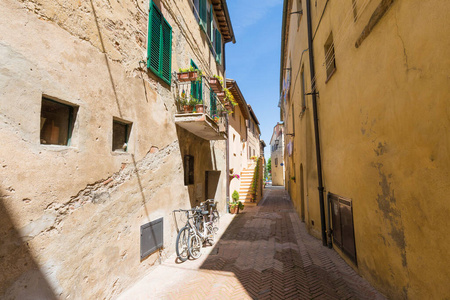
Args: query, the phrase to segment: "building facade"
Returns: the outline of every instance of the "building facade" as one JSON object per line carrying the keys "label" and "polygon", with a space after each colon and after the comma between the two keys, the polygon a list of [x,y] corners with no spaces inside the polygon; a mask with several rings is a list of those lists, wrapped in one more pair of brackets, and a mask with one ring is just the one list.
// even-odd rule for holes
{"label": "building facade", "polygon": [[[221,105],[208,82],[213,75],[225,76],[225,44],[235,40],[225,0],[119,2],[115,1],[75,1],[62,4],[56,1],[27,1],[5,0],[0,7],[0,139],[7,142],[0,149],[2,175],[0,181],[0,268],[3,274],[0,278],[0,298],[75,298],[82,299],[113,298],[145,274],[157,262],[173,253],[177,226],[172,213],[174,209],[192,207],[207,198],[215,198],[219,203],[219,212],[226,210],[226,131],[222,125],[226,120]],[[177,70],[191,67],[201,71],[202,78],[184,85],[176,75]],[[189,113],[181,111],[180,102],[186,94],[204,106]]]}
{"label": "building facade", "polygon": [[448,196],[450,190],[449,125],[449,103],[450,87],[447,74],[449,67],[450,20],[447,13],[450,9],[449,1],[364,0],[334,1],[288,0],[284,2],[281,54],[280,81],[282,118],[285,124],[286,167],[286,184],[298,213],[305,222],[309,232],[334,248],[353,268],[391,299],[443,299],[449,296],[450,261],[445,254],[450,244],[446,237],[446,216],[450,211]]}
{"label": "building facade", "polygon": [[272,186],[285,186],[285,177],[284,154],[285,156],[284,149],[284,138],[283,123],[278,123],[274,128],[270,143],[271,151],[271,166]]}

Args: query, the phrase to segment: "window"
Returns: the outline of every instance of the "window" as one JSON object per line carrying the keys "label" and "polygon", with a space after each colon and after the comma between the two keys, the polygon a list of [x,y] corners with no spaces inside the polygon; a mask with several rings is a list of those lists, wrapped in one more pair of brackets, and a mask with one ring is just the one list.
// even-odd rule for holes
{"label": "window", "polygon": [[114,119],[113,122],[113,132],[112,151],[125,152],[127,152],[129,135],[131,130],[131,123],[125,123],[127,122],[119,121]]}
{"label": "window", "polygon": [[358,21],[357,20],[357,11],[356,0],[352,0],[352,4],[353,12],[354,22]]}
{"label": "window", "polygon": [[301,72],[301,77],[302,93],[302,110],[303,112],[306,108],[306,101],[305,96],[306,92],[305,87],[304,68],[303,66]]}
{"label": "window", "polygon": [[43,97],[42,101],[40,123],[40,144],[66,145],[70,145],[70,141],[73,129],[75,114],[75,108],[72,106],[60,103],[50,99]]}
{"label": "window", "polygon": [[[191,82],[191,96],[196,99],[200,102],[202,102],[203,98],[202,87],[202,82],[203,78],[201,78],[200,81],[195,81]],[[196,64],[191,60],[191,67],[192,67],[196,70],[198,70],[198,68]]]}
{"label": "window", "polygon": [[278,164],[278,158],[275,158],[275,165],[277,168]]}
{"label": "window", "polygon": [[184,184],[186,185],[190,185],[194,184],[194,157],[191,155],[184,155]]}
{"label": "window", "polygon": [[214,20],[214,6],[209,3],[208,0],[193,0],[193,10],[197,20],[199,23],[202,29],[207,35],[209,40],[209,44],[211,51],[215,56],[216,63],[222,64],[222,37],[220,32],[217,28],[216,24]]}
{"label": "window", "polygon": [[334,73],[336,69],[335,56],[335,52],[332,33],[331,32],[324,46],[325,53],[325,57],[326,69],[327,77],[326,82],[329,80]]}
{"label": "window", "polygon": [[171,80],[171,59],[172,37],[172,29],[168,22],[164,18],[158,7],[151,0],[150,5],[149,21],[148,30],[148,41],[147,54],[148,58],[147,62],[147,66],[150,70],[167,83],[170,84]]}
{"label": "window", "polygon": [[303,13],[303,12],[300,13],[301,10],[302,12],[302,0],[298,0],[297,3],[297,10],[298,18],[297,16],[298,22],[298,26],[297,30],[298,30]]}

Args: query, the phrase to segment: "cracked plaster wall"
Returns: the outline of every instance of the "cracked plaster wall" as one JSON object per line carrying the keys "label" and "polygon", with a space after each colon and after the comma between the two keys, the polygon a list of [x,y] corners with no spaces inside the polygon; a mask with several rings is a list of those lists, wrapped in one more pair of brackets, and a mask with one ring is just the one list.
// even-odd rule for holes
{"label": "cracked plaster wall", "polygon": [[[330,1],[314,40],[314,51],[318,90],[318,109],[325,190],[352,199],[358,265],[354,267],[384,294],[393,299],[443,299],[449,296],[450,259],[446,253],[450,245],[446,235],[450,205],[447,200],[450,189],[450,135],[449,77],[450,60],[449,17],[450,5],[448,1],[370,0],[364,10],[361,4],[366,1],[357,1],[358,19],[345,21],[346,14],[352,15],[352,5]],[[294,148],[300,150],[293,157],[297,166],[303,164],[305,171],[306,221],[311,233],[320,238],[320,223],[311,96],[307,96],[307,109],[296,120]],[[297,19],[291,18],[286,58],[298,63],[303,49],[307,48],[306,33],[306,19],[302,19],[297,32]],[[325,84],[326,77],[324,45],[331,31],[333,32],[336,60],[336,72]],[[292,69],[291,98],[300,99],[300,66]],[[356,49],[355,44],[374,13],[383,14]],[[309,64],[303,56],[307,93],[310,89]],[[323,7],[313,8],[313,29],[317,26]],[[300,194],[300,183],[293,183],[291,189]],[[300,101],[294,101],[296,114],[301,111]],[[378,10],[379,4],[388,6],[386,11]],[[299,206],[301,196],[295,196],[293,200]]]}
{"label": "cracked plaster wall", "polygon": [[[219,170],[225,173],[225,142],[209,143],[186,132],[180,139],[173,118],[175,107],[171,89],[152,74],[140,68],[139,62],[145,58],[148,1],[87,1],[5,0],[1,6],[0,33],[0,140],[5,141],[0,149],[0,209],[6,217],[0,221],[0,270],[0,297],[23,299],[37,294],[45,298],[112,298],[145,274],[158,260],[158,253],[139,261],[139,228],[143,224],[164,216],[164,248],[161,254],[163,258],[173,253],[176,232],[171,213],[173,209],[190,206],[199,198],[194,189],[184,186],[182,156],[186,147],[199,154],[197,184],[204,178],[204,170]],[[162,8],[165,17],[173,27],[173,70],[187,66],[192,58],[208,74],[223,74],[222,66],[216,65],[187,3],[167,0]],[[41,145],[39,137],[40,113],[42,94],[78,107],[70,146]],[[133,123],[127,153],[111,152],[113,116]],[[225,187],[219,186],[216,195],[222,209],[225,205]]]}

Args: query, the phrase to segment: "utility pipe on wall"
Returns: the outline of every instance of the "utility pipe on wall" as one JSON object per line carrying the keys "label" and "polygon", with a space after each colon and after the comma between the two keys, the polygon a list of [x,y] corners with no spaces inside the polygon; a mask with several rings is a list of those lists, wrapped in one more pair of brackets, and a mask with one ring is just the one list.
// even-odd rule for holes
{"label": "utility pipe on wall", "polygon": [[320,207],[321,230],[322,236],[322,240],[323,246],[327,246],[326,225],[325,217],[324,200],[324,190],[322,178],[321,156],[319,130],[317,106],[316,91],[315,73],[312,34],[311,7],[310,0],[306,0],[307,16],[308,43],[309,53],[310,70],[311,80],[311,90],[313,109],[314,126],[315,134],[316,156],[317,162],[318,184]]}

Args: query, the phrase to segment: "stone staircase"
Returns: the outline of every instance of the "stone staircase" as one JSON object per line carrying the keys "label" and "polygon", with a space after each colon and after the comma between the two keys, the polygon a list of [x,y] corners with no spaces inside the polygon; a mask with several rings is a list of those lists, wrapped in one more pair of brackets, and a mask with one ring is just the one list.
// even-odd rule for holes
{"label": "stone staircase", "polygon": [[243,205],[245,205],[253,206],[257,204],[251,201],[251,195],[250,193],[251,189],[251,185],[254,175],[255,168],[255,164],[250,164],[247,168],[243,169],[240,176],[240,177],[239,200],[245,204]]}

